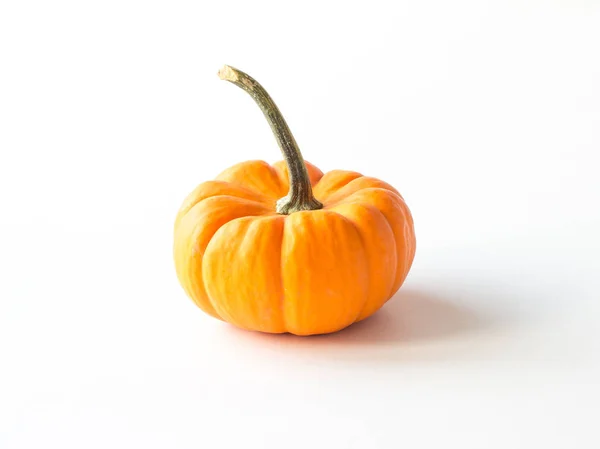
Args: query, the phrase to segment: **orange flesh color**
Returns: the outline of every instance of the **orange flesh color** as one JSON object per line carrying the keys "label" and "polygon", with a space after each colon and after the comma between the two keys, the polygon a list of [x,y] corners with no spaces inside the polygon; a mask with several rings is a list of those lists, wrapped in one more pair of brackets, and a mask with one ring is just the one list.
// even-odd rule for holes
{"label": "orange flesh color", "polygon": [[305,162],[315,197],[324,204],[324,209],[280,215],[275,212],[275,202],[287,193],[289,186],[287,167],[283,161],[271,165],[261,161],[248,161],[225,170],[215,180],[201,184],[185,200],[176,219],[174,257],[178,277],[188,296],[206,313],[242,328],[271,333],[290,333],[308,335],[335,332],[375,313],[400,288],[410,269],[415,253],[414,227],[410,211],[397,191],[386,182],[348,171],[336,170],[323,174],[317,167]]}

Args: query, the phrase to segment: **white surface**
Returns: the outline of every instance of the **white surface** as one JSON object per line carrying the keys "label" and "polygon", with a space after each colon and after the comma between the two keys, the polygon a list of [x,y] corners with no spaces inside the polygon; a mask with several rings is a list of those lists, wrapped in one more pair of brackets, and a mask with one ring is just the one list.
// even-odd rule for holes
{"label": "white surface", "polygon": [[[443,448],[599,448],[597,425],[600,412],[599,148],[600,138],[600,5],[593,1],[408,2],[321,4],[272,2],[119,2],[2,2],[0,9],[0,448]],[[190,188],[244,159],[278,160],[279,152],[258,109],[244,93],[215,76],[223,62],[244,69],[266,86],[282,109],[307,159],[323,169],[352,169],[390,181],[403,193],[415,217],[418,245],[415,263],[402,292],[372,319],[336,335],[307,339],[246,334],[207,317],[188,300],[176,281],[171,259],[171,227],[178,206]]]}

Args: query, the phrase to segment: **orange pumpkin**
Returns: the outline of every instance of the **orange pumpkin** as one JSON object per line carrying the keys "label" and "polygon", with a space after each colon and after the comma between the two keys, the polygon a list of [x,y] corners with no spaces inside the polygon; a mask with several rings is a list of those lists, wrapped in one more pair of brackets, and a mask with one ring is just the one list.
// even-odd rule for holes
{"label": "orange pumpkin", "polygon": [[243,162],[224,171],[214,180],[202,183],[186,198],[176,218],[174,236],[174,260],[179,281],[187,294],[204,312],[244,329],[271,333],[318,334],[335,332],[372,315],[386,303],[402,285],[413,262],[416,244],[412,216],[401,195],[390,185],[380,180],[350,171],[334,170],[325,174],[303,159],[294,138],[277,107],[262,86],[247,74],[226,65],[219,73],[220,77],[237,85],[250,94],[261,108],[274,133],[285,159],[272,166],[262,161]]}

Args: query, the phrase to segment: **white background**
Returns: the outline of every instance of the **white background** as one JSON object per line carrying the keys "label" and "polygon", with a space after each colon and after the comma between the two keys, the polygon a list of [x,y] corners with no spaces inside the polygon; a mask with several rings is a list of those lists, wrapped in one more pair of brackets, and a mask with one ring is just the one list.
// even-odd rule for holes
{"label": "white background", "polygon": [[[597,448],[600,407],[600,179],[600,3],[592,0],[366,2],[158,1],[5,1],[0,10],[0,448],[438,448]],[[171,257],[173,218],[188,191],[233,164],[248,159],[279,160],[279,151],[258,108],[241,90],[218,79],[216,72],[226,62],[257,77],[279,104],[307,159],[325,171],[336,168],[355,170],[391,182],[404,196],[415,218],[418,246],[414,267],[399,294],[372,319],[332,336],[311,338],[249,334],[211,319],[194,306],[177,283]]]}

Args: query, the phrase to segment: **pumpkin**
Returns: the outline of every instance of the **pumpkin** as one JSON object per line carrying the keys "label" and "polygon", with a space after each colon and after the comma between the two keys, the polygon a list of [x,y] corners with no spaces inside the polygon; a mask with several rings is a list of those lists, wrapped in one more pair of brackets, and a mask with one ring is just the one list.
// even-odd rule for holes
{"label": "pumpkin", "polygon": [[219,72],[220,78],[237,85],[253,97],[269,123],[285,159],[272,165],[255,160],[240,163],[225,170],[213,180],[202,183],[187,196],[176,217],[174,228],[174,261],[179,282],[192,301],[207,314],[247,330],[302,335],[322,334],[336,332],[375,313],[396,293],[406,278],[414,259],[416,243],[412,216],[404,200],[397,190],[386,182],[352,171],[334,170],[324,174],[315,166],[304,161],[297,144],[279,109],[261,85],[246,73],[225,65]]}

